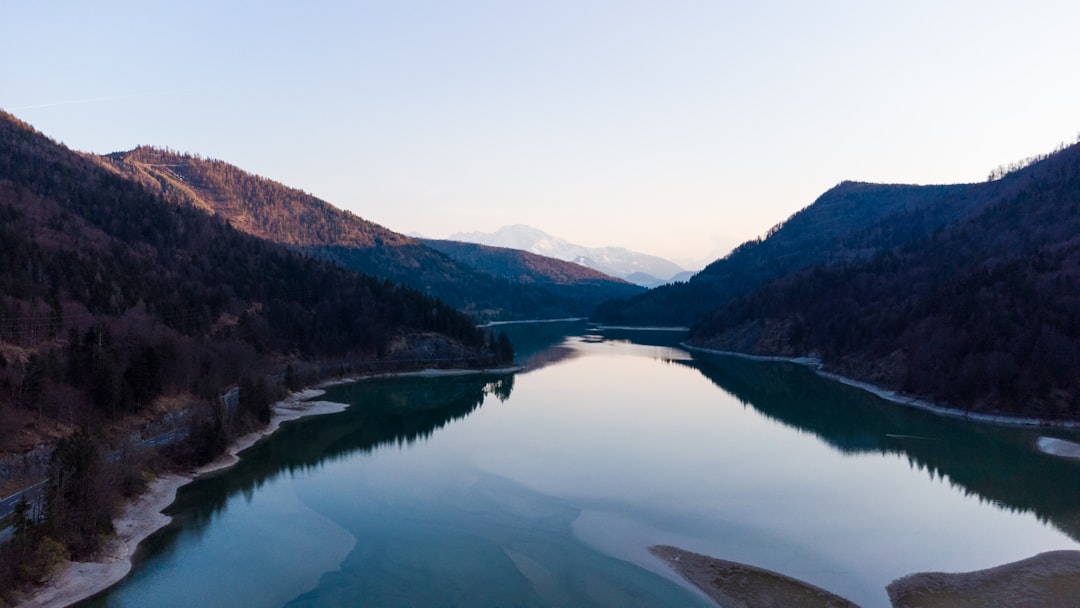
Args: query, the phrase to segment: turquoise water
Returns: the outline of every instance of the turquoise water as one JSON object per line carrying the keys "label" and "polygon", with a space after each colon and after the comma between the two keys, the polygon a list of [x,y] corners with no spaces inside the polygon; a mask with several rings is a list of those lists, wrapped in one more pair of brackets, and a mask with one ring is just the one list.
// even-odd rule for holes
{"label": "turquoise water", "polygon": [[526,370],[515,375],[387,379],[334,387],[322,399],[352,404],[345,412],[290,422],[271,438],[246,452],[236,468],[183,488],[170,510],[175,522],[141,545],[133,574],[87,606],[689,606],[710,604],[645,550],[662,543],[767,568],[826,588],[865,606],[886,606],[885,584],[916,571],[965,571],[998,565],[1048,550],[1080,547],[1080,465],[1035,452],[1037,432],[964,423],[889,404],[860,391],[819,378],[799,366],[692,355],[676,347],[679,335],[565,326],[509,326]]}

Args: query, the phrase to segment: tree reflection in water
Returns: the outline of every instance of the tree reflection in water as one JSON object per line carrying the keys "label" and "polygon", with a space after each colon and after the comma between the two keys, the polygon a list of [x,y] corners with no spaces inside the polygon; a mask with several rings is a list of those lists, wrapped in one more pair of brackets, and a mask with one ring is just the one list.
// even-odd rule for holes
{"label": "tree reflection in water", "polygon": [[737,357],[694,353],[693,361],[676,361],[697,370],[722,389],[769,418],[811,434],[844,453],[904,454],[911,465],[964,491],[1010,511],[1031,512],[1080,542],[1080,463],[1046,455],[1033,448],[1037,438],[1048,431],[977,423],[946,417],[889,402],[863,390],[820,377],[810,369],[797,364],[754,361]]}

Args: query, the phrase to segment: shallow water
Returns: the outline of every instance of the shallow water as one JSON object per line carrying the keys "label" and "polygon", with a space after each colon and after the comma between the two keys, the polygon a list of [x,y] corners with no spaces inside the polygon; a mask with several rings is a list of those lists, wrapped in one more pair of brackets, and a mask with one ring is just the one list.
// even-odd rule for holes
{"label": "shallow water", "polygon": [[233,470],[183,488],[170,510],[175,523],[143,543],[133,575],[86,606],[680,606],[709,604],[645,549],[660,543],[763,567],[819,585],[865,606],[886,606],[885,584],[917,570],[966,571],[997,565],[1053,549],[1080,549],[1080,465],[1035,451],[1035,431],[969,424],[890,404],[851,387],[827,381],[798,366],[690,354],[676,347],[677,333],[509,326],[526,370],[515,375],[389,379],[336,387],[321,399],[353,404],[345,412],[296,421],[250,450]]}

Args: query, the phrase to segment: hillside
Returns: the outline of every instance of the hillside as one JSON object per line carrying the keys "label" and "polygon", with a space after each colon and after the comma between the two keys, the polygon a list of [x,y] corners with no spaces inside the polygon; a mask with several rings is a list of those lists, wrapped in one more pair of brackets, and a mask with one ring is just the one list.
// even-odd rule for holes
{"label": "hillside", "polygon": [[[242,233],[196,209],[171,204],[145,188],[103,167],[96,157],[71,152],[7,114],[0,114],[0,301],[0,374],[7,384],[23,390],[0,394],[5,406],[47,408],[62,399],[51,392],[52,385],[80,388],[70,365],[81,344],[93,339],[94,365],[101,364],[107,349],[114,374],[107,389],[84,397],[111,416],[141,407],[151,395],[125,392],[124,375],[140,355],[167,344],[168,353],[158,352],[155,375],[189,374],[182,366],[210,367],[176,389],[211,395],[246,371],[279,356],[366,360],[403,348],[402,337],[440,332],[461,351],[482,355],[482,338],[467,318],[424,295],[306,257]],[[32,379],[35,365],[46,367],[42,386],[22,386]],[[82,418],[77,409],[65,415],[77,421]]]}
{"label": "hillside", "polygon": [[585,316],[601,301],[634,293],[613,282],[610,290],[598,288],[586,291],[559,283],[538,284],[494,276],[440,253],[420,242],[370,222],[301,191],[249,173],[222,161],[141,146],[135,150],[108,155],[103,159],[118,172],[132,178],[177,203],[203,209],[227,220],[233,227],[260,238],[279,243],[357,271],[400,283],[446,302],[477,320]]}
{"label": "hillside", "polygon": [[629,250],[621,247],[587,247],[570,242],[527,225],[513,225],[503,227],[492,233],[470,232],[451,235],[451,240],[519,250],[574,263],[591,268],[605,274],[645,287],[652,287],[663,284],[685,271],[671,261],[656,256]]}
{"label": "hillside", "polygon": [[268,179],[256,177],[226,162],[149,147],[140,147],[131,151],[111,154],[102,158],[122,173],[136,179],[145,185],[166,194],[174,201],[187,203],[226,220],[239,230],[266,240],[296,247],[316,247],[330,244],[353,248],[390,247],[416,245],[415,241],[343,210],[338,209],[309,194]]}
{"label": "hillside", "polygon": [[[202,462],[220,452],[227,438],[267,422],[270,402],[284,385],[295,388],[327,371],[415,369],[430,366],[477,367],[506,362],[507,349],[449,306],[413,290],[358,274],[248,235],[194,207],[176,205],[103,165],[99,158],[74,152],[0,111],[0,465],[2,495],[48,475],[38,526],[16,521],[15,539],[0,549],[0,593],[6,593],[15,580],[34,580],[42,574],[22,569],[30,553],[48,550],[54,559],[66,551],[78,558],[94,552],[109,531],[121,497],[133,493],[164,460],[143,464],[132,444],[168,432],[169,451],[182,462]],[[217,397],[239,384],[238,396],[228,406]]]}
{"label": "hillside", "polygon": [[684,283],[661,286],[633,298],[603,304],[593,314],[595,320],[608,323],[650,325],[690,325],[730,299],[745,294],[770,281],[812,266],[838,264],[871,257],[881,251],[924,238],[951,222],[969,215],[995,198],[1017,187],[1016,178],[985,184],[939,186],[920,186],[843,182],[820,196],[815,202],[772,229],[764,238],[746,242],[725,257],[712,263]]}
{"label": "hillside", "polygon": [[957,209],[957,213],[921,216],[946,219],[937,231],[896,243],[887,239],[877,252],[795,273],[727,301],[692,330],[690,342],[699,346],[763,354],[792,355],[816,354],[832,371],[972,411],[1052,418],[1080,419],[1080,263],[1080,145],[1074,145],[992,183],[941,189],[946,194],[933,209]]}

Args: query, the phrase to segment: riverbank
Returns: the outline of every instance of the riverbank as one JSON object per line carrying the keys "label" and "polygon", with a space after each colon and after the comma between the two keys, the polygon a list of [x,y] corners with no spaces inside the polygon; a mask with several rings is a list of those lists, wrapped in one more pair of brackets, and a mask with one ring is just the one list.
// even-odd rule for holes
{"label": "riverbank", "polygon": [[126,506],[121,517],[114,522],[116,533],[103,549],[100,561],[88,562],[70,562],[48,583],[37,589],[33,596],[16,605],[21,608],[64,607],[94,595],[119,581],[130,572],[132,565],[131,559],[141,541],[170,522],[172,518],[161,513],[174,501],[178,489],[202,476],[229,468],[239,461],[239,453],[275,432],[283,423],[303,417],[343,411],[348,406],[344,404],[310,400],[325,393],[321,389],[308,389],[294,394],[285,400],[274,404],[271,420],[266,427],[237,439],[222,456],[205,466],[186,474],[168,474],[157,478],[139,498]]}
{"label": "riverbank", "polygon": [[512,373],[522,368],[514,366],[492,369],[425,369],[408,372],[396,372],[349,377],[326,381],[312,388],[299,391],[273,405],[271,421],[263,428],[238,438],[228,448],[225,453],[214,461],[189,473],[164,475],[156,479],[140,497],[126,506],[121,517],[114,522],[115,534],[102,551],[100,562],[70,562],[50,582],[35,590],[32,596],[17,604],[16,608],[61,608],[96,594],[123,579],[132,569],[132,558],[140,542],[156,531],[169,524],[172,518],[161,513],[174,501],[179,488],[201,477],[227,469],[238,462],[240,453],[277,431],[283,423],[304,417],[340,412],[347,408],[346,404],[312,400],[326,393],[323,388],[373,379],[395,377],[424,377]]}
{"label": "riverbank", "polygon": [[683,342],[681,346],[687,350],[725,356],[729,356],[758,361],[787,362],[805,366],[815,371],[818,375],[871,393],[888,401],[945,416],[986,423],[1013,426],[1036,427],[1049,427],[1071,429],[1080,429],[1080,421],[1053,420],[1027,417],[977,413],[944,406],[922,399],[902,394],[896,391],[870,383],[853,379],[833,372],[825,371],[820,360],[813,357],[791,357],[754,355],[732,351],[726,351],[697,347]]}

